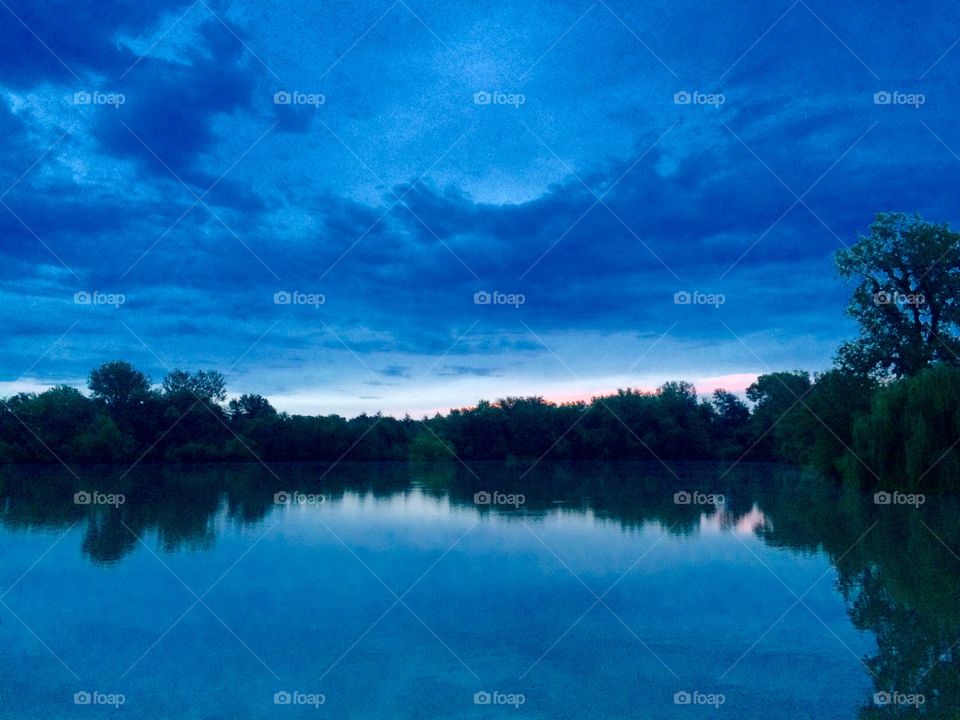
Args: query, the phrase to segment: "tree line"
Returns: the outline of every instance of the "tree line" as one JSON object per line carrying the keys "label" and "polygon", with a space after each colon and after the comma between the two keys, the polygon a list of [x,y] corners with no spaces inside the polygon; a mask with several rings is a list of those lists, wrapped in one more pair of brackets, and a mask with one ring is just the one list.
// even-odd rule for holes
{"label": "tree line", "polygon": [[278,412],[264,396],[249,393],[228,401],[224,378],[218,371],[172,371],[154,388],[149,377],[125,361],[111,361],[90,372],[87,395],[72,386],[57,386],[41,393],[21,393],[0,402],[0,461],[8,463],[51,462],[131,462],[138,459],[177,462],[238,461],[259,458],[268,461],[401,460],[535,460],[546,455],[559,459],[648,459],[652,456],[673,460],[737,459],[758,436],[747,405],[733,394],[719,389],[710,398],[699,398],[691,383],[670,381],[651,394],[629,388],[588,402],[555,404],[538,397],[510,397],[417,420],[365,414],[351,419],[336,415],[304,416]]}
{"label": "tree line", "polygon": [[539,397],[509,397],[417,420],[366,414],[350,419],[337,415],[305,416],[278,412],[264,396],[249,393],[228,401],[224,375],[214,370],[172,371],[155,387],[149,377],[125,361],[108,362],[89,373],[88,394],[63,384],[41,393],[21,393],[0,401],[0,463],[125,463],[140,460],[157,462],[399,460],[488,460],[525,462],[543,459],[763,460],[801,463],[866,486],[937,487],[950,483],[960,469],[954,449],[960,430],[960,233],[912,214],[878,214],[868,233],[836,255],[837,274],[854,284],[848,312],[859,324],[859,336],[839,347],[834,369],[814,374],[802,371],[763,374],[745,391],[749,405],[726,389],[701,398],[691,383],[671,380],[652,393],[628,388],[584,402],[554,404]]}

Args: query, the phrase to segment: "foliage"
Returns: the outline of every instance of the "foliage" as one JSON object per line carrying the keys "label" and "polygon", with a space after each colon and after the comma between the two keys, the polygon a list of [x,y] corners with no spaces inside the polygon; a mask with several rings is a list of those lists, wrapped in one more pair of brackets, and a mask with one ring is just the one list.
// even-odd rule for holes
{"label": "foliage", "polygon": [[126,407],[142,403],[150,394],[150,381],[148,377],[128,363],[123,361],[107,362],[90,373],[88,384],[92,397],[96,400],[101,400],[112,408]]}
{"label": "foliage", "polygon": [[453,459],[457,453],[450,444],[427,430],[423,430],[414,437],[410,444],[410,449],[409,453],[410,459],[419,462],[430,462]]}
{"label": "foliage", "polygon": [[37,395],[17,395],[0,403],[0,462],[132,462],[136,460],[189,462],[250,460],[281,461],[396,460],[537,460],[544,457],[563,459],[740,459],[752,442],[751,415],[746,405],[730,393],[719,391],[709,400],[701,400],[689,382],[667,382],[654,393],[628,389],[587,402],[554,404],[541,397],[509,397],[421,420],[363,415],[348,420],[337,415],[302,416],[279,413],[262,395],[244,394],[225,403],[227,392],[223,376],[215,371],[171,371],[157,390],[150,387],[148,378],[126,362],[105,363],[90,374],[90,398],[70,387],[57,387]]}
{"label": "foliage", "polygon": [[796,434],[786,430],[795,424],[797,416],[803,411],[803,403],[812,386],[811,379],[807,371],[774,372],[760,376],[746,391],[747,398],[756,404],[752,418],[753,432],[757,445],[756,450],[761,456],[771,459],[779,457],[795,459],[802,458],[803,450],[798,444]]}
{"label": "foliage", "polygon": [[915,377],[904,379],[881,388],[875,395],[868,414],[860,418],[855,426],[848,475],[863,484],[886,488],[897,487],[903,490],[955,488],[957,478],[960,473],[960,459],[955,444],[960,435],[960,368],[941,365],[923,371]]}
{"label": "foliage", "polygon": [[956,364],[960,355],[960,338],[956,335],[960,324],[960,233],[951,231],[947,225],[927,222],[918,215],[909,216],[902,213],[879,213],[868,235],[861,235],[855,245],[837,252],[836,263],[840,276],[856,283],[847,313],[859,322],[860,334],[858,338],[841,346],[837,356],[839,365],[846,370],[882,378],[911,376],[937,362]]}
{"label": "foliage", "polygon": [[192,373],[177,369],[170,372],[163,381],[164,392],[168,395],[190,395],[199,400],[209,402],[223,402],[226,398],[226,389],[224,376],[216,371],[199,371]]}

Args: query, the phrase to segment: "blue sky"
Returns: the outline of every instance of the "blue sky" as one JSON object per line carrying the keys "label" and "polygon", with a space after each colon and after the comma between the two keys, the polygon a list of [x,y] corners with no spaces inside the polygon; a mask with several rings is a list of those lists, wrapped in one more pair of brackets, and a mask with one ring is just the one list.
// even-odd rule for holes
{"label": "blue sky", "polygon": [[437,3],[418,0],[337,3],[3,1],[0,8],[0,122],[6,139],[0,152],[0,311],[6,331],[0,349],[0,395],[62,382],[83,386],[88,369],[110,359],[128,359],[159,381],[171,367],[222,369],[232,392],[259,391],[290,412],[421,413],[519,393],[565,399],[679,378],[739,390],[756,374],[776,369],[826,369],[837,344],[855,331],[842,312],[848,291],[834,275],[831,255],[867,227],[876,211],[918,211],[934,221],[958,221],[955,191],[960,170],[960,5],[946,2],[885,2],[868,9],[854,2],[559,2]]}

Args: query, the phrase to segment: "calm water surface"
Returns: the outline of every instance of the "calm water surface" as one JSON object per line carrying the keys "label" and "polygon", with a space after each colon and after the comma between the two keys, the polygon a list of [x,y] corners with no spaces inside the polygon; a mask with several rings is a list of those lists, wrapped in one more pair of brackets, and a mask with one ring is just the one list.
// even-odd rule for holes
{"label": "calm water surface", "polygon": [[[141,468],[120,480],[123,469],[88,469],[77,479],[54,469],[0,469],[0,717],[271,718],[787,718],[960,717],[960,684],[954,646],[960,636],[960,513],[953,498],[928,498],[924,506],[883,506],[792,469],[743,465],[724,477],[725,466],[677,466],[678,478],[653,465],[543,466],[518,481],[525,468],[479,466],[472,469],[395,465],[340,466],[330,472],[309,466],[263,467]],[[75,504],[75,492],[122,493],[123,505]],[[476,504],[475,493],[523,494],[522,505]],[[889,691],[899,704],[876,705],[875,692]],[[307,495],[288,505],[274,500],[282,492]],[[701,493],[689,505],[674,502],[680,491]],[[723,494],[722,505],[696,504],[706,496]],[[921,712],[908,703],[923,694]]]}

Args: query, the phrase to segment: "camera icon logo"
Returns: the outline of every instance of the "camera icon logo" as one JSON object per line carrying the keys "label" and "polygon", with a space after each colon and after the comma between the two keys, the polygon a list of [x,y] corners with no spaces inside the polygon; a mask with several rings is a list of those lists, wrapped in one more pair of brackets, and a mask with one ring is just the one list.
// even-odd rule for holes
{"label": "camera icon logo", "polygon": [[686,491],[681,491],[674,493],[673,498],[675,504],[680,505],[689,505],[692,501],[692,497],[690,493]]}
{"label": "camera icon logo", "polygon": [[481,491],[474,494],[474,503],[478,505],[489,505],[492,501],[492,497],[490,493],[486,491]]}
{"label": "camera icon logo", "polygon": [[692,700],[692,694],[686,691],[679,691],[674,694],[674,704],[681,705],[687,705],[691,704]]}
{"label": "camera icon logo", "polygon": [[288,505],[291,503],[291,499],[290,494],[286,491],[280,491],[274,494],[274,503],[280,505]]}
{"label": "camera icon logo", "polygon": [[279,291],[273,294],[274,304],[281,305],[287,305],[291,304],[292,298],[291,292],[283,291]]}
{"label": "camera icon logo", "polygon": [[874,104],[879,105],[888,105],[892,103],[893,97],[891,93],[887,91],[879,91],[874,94]]}
{"label": "camera icon logo", "polygon": [[675,105],[687,105],[691,104],[692,100],[692,94],[687,91],[679,91],[674,93],[673,100]]}
{"label": "camera icon logo", "polygon": [[273,701],[275,705],[290,705],[293,699],[291,693],[284,691],[279,691],[274,694]]}
{"label": "camera icon logo", "polygon": [[892,496],[889,492],[885,491],[880,491],[874,494],[874,500],[875,504],[880,505],[890,505],[892,502]]}
{"label": "camera icon logo", "polygon": [[89,292],[85,291],[79,291],[74,294],[74,303],[76,304],[87,305],[91,304],[91,296]]}
{"label": "camera icon logo", "polygon": [[880,691],[875,693],[873,698],[874,700],[874,704],[879,706],[888,705],[892,702],[892,697],[890,693],[886,691]]}
{"label": "camera icon logo", "polygon": [[92,694],[86,691],[81,691],[74,694],[73,698],[74,704],[79,705],[90,705],[92,701]]}
{"label": "camera icon logo", "polygon": [[90,93],[85,91],[79,91],[74,94],[73,99],[73,103],[79,105],[88,105],[92,103],[92,97]]}
{"label": "camera icon logo", "polygon": [[683,291],[678,292],[674,293],[674,304],[679,305],[687,305],[691,304],[692,298],[691,292]]}
{"label": "camera icon logo", "polygon": [[492,696],[490,692],[485,691],[481,691],[474,694],[474,704],[479,705],[490,705],[492,702]]}
{"label": "camera icon logo", "polygon": [[284,91],[277,91],[273,97],[273,101],[275,105],[290,105],[292,101],[292,96],[290,92]]}
{"label": "camera icon logo", "polygon": [[492,94],[487,91],[479,91],[474,93],[473,98],[475,105],[487,105],[491,104],[492,100]]}
{"label": "camera icon logo", "polygon": [[491,304],[492,298],[491,292],[483,291],[478,292],[474,293],[473,300],[474,304],[481,305],[487,305]]}
{"label": "camera icon logo", "polygon": [[876,305],[886,305],[891,303],[892,298],[890,294],[886,291],[879,291],[873,294],[873,300]]}
{"label": "camera icon logo", "polygon": [[92,501],[92,495],[87,491],[80,491],[74,494],[74,503],[78,505],[90,505]]}

